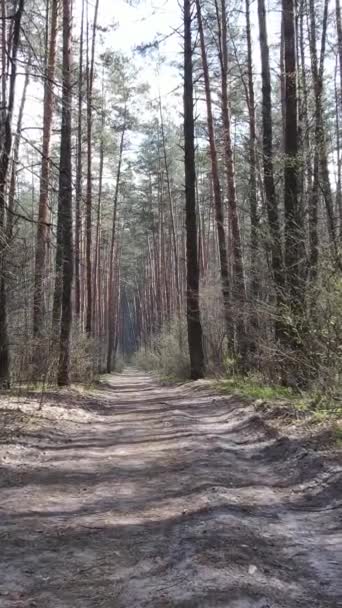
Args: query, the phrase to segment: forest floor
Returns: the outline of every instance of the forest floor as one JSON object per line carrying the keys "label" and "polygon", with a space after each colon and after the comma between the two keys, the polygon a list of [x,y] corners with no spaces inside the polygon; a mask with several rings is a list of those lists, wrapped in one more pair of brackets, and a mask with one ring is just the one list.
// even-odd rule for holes
{"label": "forest floor", "polygon": [[215,396],[204,382],[163,388],[154,378],[129,369],[121,375],[110,376],[94,388],[48,391],[42,405],[37,392],[0,398],[0,608],[170,608],[212,608],[337,608],[342,606],[342,455],[311,430],[290,420],[280,422],[279,408],[259,410],[252,403],[235,396]]}

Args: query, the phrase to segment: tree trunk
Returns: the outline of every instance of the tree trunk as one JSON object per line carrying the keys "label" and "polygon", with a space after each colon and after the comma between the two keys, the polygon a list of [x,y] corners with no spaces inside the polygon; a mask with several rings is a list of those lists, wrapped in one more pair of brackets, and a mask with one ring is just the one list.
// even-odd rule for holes
{"label": "tree trunk", "polygon": [[72,213],[72,174],[71,151],[71,133],[72,129],[71,120],[72,97],[71,48],[72,16],[71,0],[63,0],[63,56],[62,79],[62,115],[60,157],[59,192],[59,200],[63,256],[62,265],[62,302],[60,336],[60,350],[57,382],[60,387],[70,384],[70,343],[72,319],[72,300],[73,258]]}
{"label": "tree trunk", "polygon": [[[265,197],[267,210],[270,238],[271,262],[276,293],[278,314],[281,314],[281,310],[284,294],[284,282],[281,237],[277,200],[274,179],[273,154],[273,133],[272,110],[271,83],[268,40],[267,35],[265,0],[258,0],[258,13],[260,36],[260,43],[262,74],[262,114],[263,136],[263,165]],[[275,323],[276,338],[280,337],[282,330],[282,325],[279,321]]]}
{"label": "tree trunk", "polygon": [[[9,163],[12,145],[12,131],[11,133],[14,105],[17,70],[17,55],[20,42],[21,22],[24,10],[24,0],[20,0],[13,21],[13,27],[11,51],[11,69],[9,81],[8,97],[6,87],[3,83],[2,96],[3,103],[7,100],[7,104],[2,110],[2,118],[0,128],[0,388],[8,388],[10,385],[10,360],[7,315],[6,278],[6,263],[5,265],[7,244],[6,233],[6,217],[5,213],[6,205],[6,187]],[[6,46],[7,41],[4,38],[1,45]],[[5,81],[5,73],[3,73],[3,81]],[[7,28],[3,27],[3,33]]]}
{"label": "tree trunk", "polygon": [[[253,59],[253,52],[251,32],[250,13],[250,0],[246,0],[245,6],[246,10],[246,27],[247,49],[247,63],[248,81],[247,85],[248,97],[247,101],[248,105],[249,123],[249,198],[250,220],[251,229],[250,236],[250,246],[251,258],[250,271],[251,275],[250,280],[250,299],[255,307],[260,293],[259,281],[258,258],[259,223],[257,201],[257,141],[254,86]],[[257,325],[257,310],[255,309],[250,313],[252,316],[250,325],[256,329]],[[255,344],[254,335],[251,336],[250,343],[251,348],[255,350]]]}
{"label": "tree trunk", "polygon": [[77,137],[77,150],[76,173],[75,200],[76,205],[75,214],[75,311],[77,319],[81,322],[81,275],[80,271],[81,255],[81,234],[82,224],[81,213],[82,191],[82,135],[83,119],[82,115],[83,103],[83,58],[84,36],[84,10],[85,0],[82,0],[81,24],[80,31],[79,63],[78,86],[78,114]]}
{"label": "tree trunk", "polygon": [[173,198],[172,194],[169,171],[168,161],[166,147],[165,134],[161,99],[159,96],[159,105],[161,129],[164,162],[168,195],[170,216],[171,224],[172,244],[175,269],[174,268],[177,304],[177,313],[180,320],[181,314],[181,293],[179,277],[179,258],[178,251],[176,230],[174,212]]}
{"label": "tree trunk", "polygon": [[335,78],[335,100],[336,122],[336,144],[337,166],[337,172],[336,195],[336,214],[338,218],[339,222],[339,231],[340,239],[342,236],[342,169],[341,146],[341,130],[340,117],[340,103],[338,86],[337,81],[337,63],[336,61]]}
{"label": "tree trunk", "polygon": [[87,300],[86,323],[86,331],[89,336],[92,330],[92,309],[93,305],[92,286],[92,262],[91,258],[92,252],[92,158],[93,154],[92,143],[92,127],[93,123],[92,118],[93,89],[94,75],[95,51],[96,34],[99,0],[96,0],[95,6],[92,37],[91,59],[87,77],[87,167],[87,187],[86,210],[86,257],[87,279]]}
{"label": "tree trunk", "polygon": [[231,233],[231,245],[233,257],[233,281],[234,285],[233,294],[234,307],[237,318],[236,323],[236,351],[240,359],[240,364],[244,365],[244,361],[246,354],[246,338],[244,324],[244,320],[246,297],[241,237],[238,211],[236,187],[235,174],[235,165],[232,142],[231,129],[231,120],[228,96],[228,48],[227,44],[228,38],[227,27],[226,0],[221,0],[221,25],[218,20],[219,28],[221,28],[220,47],[221,85],[221,99],[223,130],[225,170],[226,174],[228,200],[229,218]]}
{"label": "tree trunk", "polygon": [[297,96],[297,74],[294,15],[294,0],[282,0],[282,11],[284,30],[284,58],[285,80],[285,97],[284,104],[285,108],[284,145],[285,162],[284,171],[284,200],[285,222],[285,258],[286,280],[286,301],[293,314],[291,325],[287,332],[292,346],[296,347],[296,330],[291,337],[291,329],[298,321],[303,310],[305,295],[304,275],[303,271],[305,258],[303,215],[299,205],[298,190],[298,178],[300,167],[298,139]]}
{"label": "tree trunk", "polygon": [[216,225],[218,237],[221,281],[226,327],[227,337],[231,336],[232,324],[230,296],[229,273],[227,247],[227,242],[224,225],[224,212],[221,191],[215,137],[211,95],[208,65],[201,11],[200,0],[196,0],[198,28],[199,33],[206,100],[208,130],[209,138],[210,157],[213,187],[215,211]]}
{"label": "tree trunk", "polygon": [[109,273],[108,300],[107,310],[108,318],[107,351],[106,369],[109,374],[112,370],[112,362],[115,339],[114,332],[115,327],[114,308],[114,271],[115,249],[116,240],[117,222],[118,198],[120,185],[122,161],[124,145],[124,140],[126,128],[127,109],[125,106],[124,121],[121,136],[115,190],[113,212],[112,229],[110,250]]}
{"label": "tree trunk", "polygon": [[336,26],[337,30],[338,52],[339,62],[340,80],[340,103],[342,108],[342,24],[341,13],[340,0],[336,0]]}
{"label": "tree trunk", "polygon": [[315,5],[314,0],[310,0],[310,44],[311,66],[314,90],[315,106],[315,148],[313,178],[313,183],[309,209],[310,213],[310,268],[312,277],[317,276],[318,252],[319,248],[318,233],[318,206],[320,189],[322,191],[326,208],[329,235],[335,261],[338,262],[339,258],[333,201],[329,173],[323,113],[323,84],[328,12],[328,0],[325,0],[323,19],[321,44],[320,61],[318,62],[316,42],[316,22]]}
{"label": "tree trunk", "polygon": [[51,24],[49,45],[44,87],[43,130],[42,157],[38,214],[38,219],[36,243],[34,287],[33,302],[33,337],[41,337],[44,333],[45,310],[44,301],[44,281],[46,274],[47,254],[50,231],[49,225],[50,215],[48,200],[49,188],[50,166],[50,145],[53,110],[54,83],[56,60],[56,51],[58,8],[58,0],[51,0]]}
{"label": "tree trunk", "polygon": [[14,210],[16,206],[16,176],[18,167],[22,125],[28,85],[29,86],[31,62],[31,56],[30,54],[26,67],[25,77],[19,109],[18,115],[16,132],[13,145],[11,175],[8,196],[8,209],[6,231],[8,245],[10,245],[13,237],[14,219]]}
{"label": "tree trunk", "polygon": [[202,330],[199,305],[199,276],[197,236],[196,203],[195,187],[196,183],[195,163],[194,127],[193,88],[193,69],[191,19],[191,0],[184,0],[184,142],[185,164],[185,192],[186,214],[186,240],[187,262],[187,318],[190,361],[190,375],[193,380],[204,377],[204,359]]}
{"label": "tree trunk", "polygon": [[99,183],[97,203],[96,226],[94,263],[93,272],[93,312],[92,327],[94,336],[98,336],[98,329],[99,325],[98,323],[100,314],[99,287],[101,277],[100,276],[100,265],[101,261],[100,256],[100,249],[102,202],[103,171],[104,165],[104,123],[105,113],[104,106],[105,102],[104,85],[104,80],[102,83],[102,99],[101,122],[100,151],[99,149]]}

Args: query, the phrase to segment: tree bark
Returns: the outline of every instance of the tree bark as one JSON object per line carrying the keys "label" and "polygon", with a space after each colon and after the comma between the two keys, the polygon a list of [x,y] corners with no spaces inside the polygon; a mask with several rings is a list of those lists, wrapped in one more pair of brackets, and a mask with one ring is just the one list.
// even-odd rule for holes
{"label": "tree bark", "polygon": [[309,0],[310,12],[310,42],[311,68],[313,81],[315,104],[315,146],[312,193],[310,199],[310,265],[311,275],[313,278],[317,275],[318,253],[319,249],[318,228],[318,206],[320,190],[322,192],[326,207],[328,231],[335,261],[339,264],[339,256],[336,231],[333,199],[330,181],[326,143],[323,112],[323,84],[328,12],[328,0],[325,0],[324,7],[321,43],[320,61],[318,61],[316,41],[316,12],[314,0]]}
{"label": "tree bark", "polygon": [[215,136],[209,75],[207,56],[202,20],[200,0],[196,0],[198,29],[199,33],[206,100],[208,133],[209,137],[210,158],[213,187],[216,224],[218,237],[221,280],[222,292],[224,308],[227,336],[231,337],[232,326],[229,273],[227,246],[227,242],[224,225],[224,213],[219,174]]}
{"label": "tree bark", "polygon": [[303,280],[303,268],[305,251],[304,244],[303,216],[299,205],[298,192],[298,177],[300,165],[298,139],[297,76],[295,34],[294,11],[294,0],[282,0],[284,35],[285,98],[284,103],[285,108],[284,143],[285,164],[284,169],[284,200],[285,222],[285,258],[287,302],[295,310],[302,310],[304,300],[305,288]]}
{"label": "tree bark", "polygon": [[31,63],[31,55],[30,55],[26,66],[25,77],[19,109],[18,115],[16,132],[13,144],[11,176],[8,195],[8,210],[6,226],[6,236],[8,245],[10,245],[13,238],[14,218],[14,210],[16,206],[16,176],[18,167],[20,146],[22,125],[25,106],[26,104],[27,89],[29,84]]}
{"label": "tree bark", "polygon": [[64,386],[70,384],[70,343],[72,320],[72,298],[73,264],[72,206],[72,174],[71,151],[71,133],[72,129],[71,118],[72,96],[71,53],[72,11],[71,4],[72,0],[63,0],[63,56],[62,79],[62,119],[60,153],[59,199],[63,257],[62,262],[62,302],[60,336],[60,349],[57,381],[59,386]]}
{"label": "tree bark", "polygon": [[340,0],[336,0],[336,26],[337,30],[338,52],[339,62],[340,82],[340,103],[342,109],[342,28],[341,9]]}
{"label": "tree bark", "polygon": [[[260,43],[262,74],[262,114],[263,136],[263,165],[265,197],[266,203],[270,237],[271,262],[277,302],[278,313],[280,314],[284,296],[284,282],[281,235],[278,208],[274,178],[273,153],[273,133],[272,110],[271,82],[266,17],[265,0],[258,0],[258,13],[260,36]],[[275,323],[276,338],[280,337],[282,330],[282,325],[279,321]]]}
{"label": "tree bark", "polygon": [[84,37],[84,10],[85,0],[82,0],[82,5],[80,35],[78,87],[78,114],[77,137],[77,150],[76,173],[75,200],[76,207],[75,212],[75,310],[76,316],[82,326],[81,311],[81,275],[80,271],[81,255],[81,245],[82,217],[81,213],[82,191],[82,179],[83,175],[82,168],[82,136],[83,118],[82,114],[83,106],[83,59]]}
{"label": "tree bark", "polygon": [[[13,27],[11,51],[11,70],[9,80],[8,94],[6,84],[3,84],[2,94],[3,98],[2,101],[7,103],[2,109],[2,117],[0,129],[0,388],[9,388],[10,384],[10,359],[7,314],[6,273],[6,263],[5,265],[7,244],[6,233],[6,217],[5,213],[6,203],[6,188],[10,155],[12,146],[12,124],[15,95],[17,68],[17,56],[20,43],[21,23],[24,10],[24,0],[19,0],[18,6],[13,21]],[[7,44],[6,38],[2,40],[2,46]],[[5,72],[3,75],[3,81],[5,81]]]}
{"label": "tree bark", "polygon": [[108,299],[107,312],[108,316],[107,353],[106,365],[107,373],[112,372],[112,363],[115,340],[114,331],[115,327],[114,292],[114,272],[115,250],[117,226],[117,221],[118,201],[120,185],[122,161],[123,155],[125,133],[126,131],[127,107],[125,107],[124,116],[124,121],[121,135],[119,153],[114,199],[113,212],[112,229],[110,250],[109,271]]}
{"label": "tree bark", "polygon": [[92,118],[93,89],[94,75],[95,53],[96,32],[99,0],[96,0],[95,6],[93,26],[92,36],[91,57],[90,65],[88,69],[87,82],[87,172],[87,187],[86,210],[86,257],[87,279],[87,299],[86,322],[86,333],[91,336],[92,328],[92,309],[93,305],[92,284],[92,194],[92,157],[93,153],[92,144],[92,127],[93,123]]}
{"label": "tree bark", "polygon": [[194,128],[193,85],[193,57],[191,24],[191,0],[184,0],[184,148],[186,223],[187,278],[187,315],[188,337],[190,360],[190,375],[193,380],[204,377],[204,363],[203,340],[199,304],[199,277],[196,212],[196,199],[195,188],[196,182],[195,163]]}
{"label": "tree bark", "polygon": [[231,120],[228,95],[228,50],[227,41],[228,37],[227,28],[226,0],[221,0],[220,9],[216,0],[215,4],[218,30],[218,38],[219,60],[221,72],[221,106],[223,129],[223,137],[225,170],[227,186],[228,210],[228,220],[230,236],[230,246],[233,262],[233,286],[232,293],[234,305],[236,333],[235,351],[240,359],[240,366],[244,362],[246,355],[246,339],[244,321],[246,298],[244,271],[240,227],[238,211],[235,175],[235,164],[233,152],[231,130]]}
{"label": "tree bark", "polygon": [[[251,275],[250,280],[250,299],[254,306],[254,310],[251,313],[251,326],[256,328],[258,324],[257,317],[257,311],[255,307],[260,294],[259,279],[258,258],[259,225],[257,195],[257,140],[254,85],[253,60],[253,52],[251,32],[250,11],[250,0],[245,0],[246,18],[247,60],[247,70],[248,80],[247,85],[248,97],[247,102],[248,106],[249,124],[249,198],[250,220],[250,253],[251,257],[250,270]],[[253,334],[250,340],[250,346],[254,351],[256,346]]]}
{"label": "tree bark", "polygon": [[49,47],[47,50],[47,61],[44,90],[43,127],[42,159],[40,181],[40,188],[38,212],[38,218],[36,242],[35,265],[33,304],[33,336],[37,338],[44,336],[45,307],[44,304],[44,281],[46,274],[47,254],[50,231],[49,225],[50,213],[48,201],[49,189],[50,167],[50,146],[53,111],[54,83],[56,60],[57,25],[58,17],[58,0],[51,0],[51,21]]}

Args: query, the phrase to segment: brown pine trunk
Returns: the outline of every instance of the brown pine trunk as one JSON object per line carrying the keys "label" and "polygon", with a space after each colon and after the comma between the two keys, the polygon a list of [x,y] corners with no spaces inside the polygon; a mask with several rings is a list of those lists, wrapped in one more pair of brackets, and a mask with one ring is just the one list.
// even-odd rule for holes
{"label": "brown pine trunk", "polygon": [[[285,98],[284,103],[285,107],[284,144],[285,163],[284,170],[284,200],[285,222],[285,258],[286,280],[286,295],[287,303],[296,316],[303,311],[305,296],[304,274],[303,270],[305,258],[303,219],[302,211],[299,204],[298,189],[298,179],[300,168],[298,137],[297,88],[297,75],[294,14],[294,0],[282,0],[284,32],[284,58],[285,80]],[[294,341],[293,346],[297,345]]]}
{"label": "brown pine trunk", "polygon": [[[101,119],[101,135],[99,157],[99,184],[97,206],[96,228],[95,245],[94,265],[93,272],[94,277],[93,280],[93,315],[92,326],[94,335],[98,336],[100,309],[100,297],[99,293],[100,271],[100,267],[101,261],[100,256],[101,222],[102,200],[102,186],[103,178],[104,156],[104,108],[102,106]],[[104,87],[102,85],[102,102],[104,107]]]}
{"label": "brown pine trunk", "polygon": [[87,279],[87,300],[86,323],[86,333],[91,336],[92,328],[92,309],[93,305],[92,284],[92,193],[92,158],[93,154],[92,143],[92,128],[93,124],[92,117],[93,89],[94,75],[95,53],[96,32],[99,0],[96,0],[95,6],[92,36],[91,55],[90,66],[88,67],[87,84],[87,186],[86,209],[86,257]]}
{"label": "brown pine trunk", "polygon": [[340,81],[340,103],[342,108],[342,26],[341,11],[340,0],[336,0],[336,26],[337,30],[338,50],[339,63]]}
{"label": "brown pine trunk", "polygon": [[44,285],[44,280],[46,276],[47,256],[50,233],[49,223],[50,221],[50,214],[48,201],[49,189],[50,167],[50,146],[53,111],[54,83],[56,60],[57,24],[58,16],[58,0],[51,0],[51,18],[50,35],[44,89],[43,128],[42,153],[42,159],[40,181],[40,188],[38,212],[38,220],[36,242],[35,265],[33,305],[33,337],[41,337],[44,333],[45,326]]}
{"label": "brown pine trunk", "polygon": [[16,176],[19,159],[19,153],[21,137],[21,133],[27,90],[30,78],[31,56],[30,56],[27,63],[24,83],[18,115],[16,132],[14,140],[12,156],[11,178],[10,180],[8,196],[8,209],[6,230],[7,240],[9,246],[13,238],[14,216],[14,210],[16,206],[16,202],[15,198],[16,192]]}
{"label": "brown pine trunk", "polygon": [[[272,110],[271,80],[266,18],[265,0],[258,0],[258,13],[260,36],[260,44],[262,75],[262,114],[263,136],[263,165],[264,187],[270,238],[271,263],[274,283],[276,291],[277,308],[280,315],[284,296],[284,281],[281,236],[279,220],[278,205],[276,194],[274,178],[273,153],[273,133]],[[275,327],[277,339],[281,336],[282,330],[282,326],[281,322],[276,322]]]}
{"label": "brown pine trunk", "polygon": [[221,71],[221,102],[223,129],[224,151],[225,169],[227,185],[229,219],[231,235],[231,247],[233,258],[233,295],[234,307],[236,314],[236,351],[240,358],[240,364],[244,365],[244,361],[246,354],[246,339],[244,321],[246,298],[243,257],[238,210],[235,174],[235,165],[232,142],[231,129],[231,120],[228,95],[228,39],[226,5],[226,0],[221,0],[221,19],[218,18],[219,33],[220,37],[219,45],[220,51],[219,55]]}
{"label": "brown pine trunk", "polygon": [[306,38],[304,26],[304,17],[306,13],[306,0],[301,0],[299,19],[299,43],[300,53],[301,71],[300,76],[301,80],[302,104],[302,112],[303,134],[302,141],[303,147],[304,169],[303,199],[305,204],[307,204],[308,196],[310,192],[312,185],[311,132],[308,113],[308,87],[306,69],[306,54],[305,52],[307,39]]}
{"label": "brown pine trunk", "polygon": [[341,239],[342,233],[342,169],[341,146],[341,138],[340,111],[340,103],[338,87],[337,80],[337,63],[336,61],[335,78],[335,100],[336,122],[336,143],[337,165],[337,173],[336,196],[336,214],[338,218],[339,222],[339,233]]}
{"label": "brown pine trunk", "polygon": [[169,171],[168,160],[167,156],[165,136],[163,116],[161,98],[159,98],[159,105],[161,129],[162,144],[167,188],[169,205],[170,219],[171,223],[172,245],[174,260],[174,270],[176,291],[177,307],[177,313],[180,320],[181,314],[181,295],[179,273],[179,259],[177,239],[175,221],[173,199]]}
{"label": "brown pine trunk", "polygon": [[[2,110],[2,119],[0,127],[0,388],[8,388],[10,384],[10,360],[7,315],[6,276],[6,249],[7,245],[6,236],[6,186],[8,174],[9,161],[12,147],[12,131],[11,133],[14,105],[17,70],[17,56],[20,42],[21,26],[21,22],[24,10],[24,0],[19,0],[17,10],[13,19],[13,26],[11,52],[11,68],[9,80],[8,97],[6,83],[3,84],[2,95],[2,103],[7,101],[7,105]],[[3,53],[6,53],[6,46],[7,42],[6,38],[2,40]],[[6,31],[6,27],[3,23],[3,35]],[[5,80],[5,73],[3,73],[3,83]],[[3,22],[5,16],[3,11]],[[4,4],[1,9],[4,11]]]}
{"label": "brown pine trunk", "polygon": [[106,369],[109,374],[112,370],[112,364],[115,340],[114,332],[115,326],[115,315],[114,304],[115,300],[114,295],[114,274],[115,248],[116,242],[117,222],[118,200],[120,184],[122,160],[123,156],[124,142],[126,127],[126,114],[127,108],[125,108],[124,118],[124,122],[121,135],[116,181],[113,210],[112,230],[110,250],[109,269],[108,301],[107,308],[108,319],[107,336],[107,350]]}
{"label": "brown pine trunk", "polygon": [[310,47],[312,75],[314,88],[315,108],[315,149],[312,192],[310,199],[310,264],[311,274],[314,278],[317,274],[318,254],[319,245],[318,236],[318,210],[319,194],[321,190],[325,202],[327,217],[328,231],[335,261],[338,262],[339,258],[333,200],[330,181],[322,104],[324,67],[328,13],[328,0],[325,0],[324,8],[322,32],[320,58],[319,66],[318,63],[316,41],[316,22],[315,5],[314,0],[310,0]]}
{"label": "brown pine trunk", "polygon": [[71,132],[72,128],[71,121],[72,93],[71,62],[71,45],[72,15],[71,0],[63,0],[63,55],[62,78],[62,115],[60,157],[59,192],[59,200],[63,256],[62,263],[62,296],[59,362],[57,380],[59,386],[64,386],[70,384],[70,344],[72,320],[72,297],[73,263],[72,206],[72,174],[71,151]]}
{"label": "brown pine trunk", "polygon": [[184,126],[185,180],[186,224],[187,280],[187,319],[190,362],[190,375],[193,380],[204,377],[204,358],[202,329],[199,304],[199,273],[197,243],[196,199],[195,190],[196,181],[195,166],[194,125],[193,90],[193,69],[191,19],[191,0],[184,0]]}
{"label": "brown pine trunk", "polygon": [[[249,130],[249,198],[250,220],[250,253],[251,257],[250,270],[251,274],[250,281],[250,298],[254,309],[250,311],[251,317],[251,327],[256,329],[258,324],[256,304],[260,293],[259,280],[258,258],[259,224],[257,202],[257,141],[254,84],[253,61],[253,54],[250,17],[250,0],[246,0],[245,6],[246,10],[246,27],[247,49],[247,64],[248,80],[247,84],[248,98]],[[255,350],[255,337],[254,332],[249,341],[251,348]]]}
{"label": "brown pine trunk", "polygon": [[319,248],[318,223],[318,209],[320,190],[319,164],[321,140],[321,108],[322,82],[319,77],[319,73],[316,42],[316,22],[314,2],[310,0],[310,34],[309,39],[310,43],[311,69],[313,81],[315,104],[315,110],[314,114],[315,120],[315,144],[313,170],[313,178],[312,187],[309,200],[309,243],[310,247],[309,268],[309,274],[311,281],[316,278],[318,270]]}
{"label": "brown pine trunk", "polygon": [[200,0],[196,0],[198,29],[199,33],[206,100],[208,133],[209,139],[210,157],[214,199],[216,225],[218,237],[219,254],[222,292],[225,318],[227,336],[231,338],[232,330],[232,324],[230,294],[229,273],[227,247],[227,242],[224,225],[224,213],[219,175],[213,116],[208,64],[202,20]]}
{"label": "brown pine trunk", "polygon": [[78,114],[77,137],[77,150],[76,173],[75,200],[76,205],[75,214],[75,310],[76,316],[81,322],[81,275],[80,271],[81,255],[81,246],[82,216],[81,212],[82,192],[82,133],[83,119],[82,115],[83,103],[83,58],[84,36],[84,8],[85,0],[82,0],[82,7],[81,20],[80,35],[78,87]]}

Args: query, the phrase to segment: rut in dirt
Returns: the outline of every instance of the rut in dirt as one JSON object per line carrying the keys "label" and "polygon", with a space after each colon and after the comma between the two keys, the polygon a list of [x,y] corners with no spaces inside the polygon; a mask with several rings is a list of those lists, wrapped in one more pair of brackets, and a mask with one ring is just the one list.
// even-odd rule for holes
{"label": "rut in dirt", "polygon": [[[19,436],[6,437],[1,445],[0,516],[0,608],[76,608],[201,607],[258,608],[337,608],[342,606],[341,466],[336,457],[318,455],[298,440],[279,436],[255,412],[254,408],[235,397],[212,396],[199,382],[177,387],[161,387],[153,378],[129,369],[121,375],[111,376],[97,388],[81,395],[64,392],[49,396],[40,416],[30,427],[23,425]],[[32,406],[32,396],[20,405],[21,413]]]}

